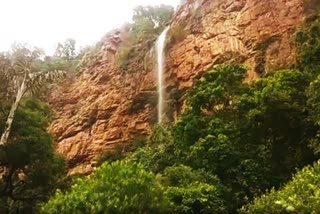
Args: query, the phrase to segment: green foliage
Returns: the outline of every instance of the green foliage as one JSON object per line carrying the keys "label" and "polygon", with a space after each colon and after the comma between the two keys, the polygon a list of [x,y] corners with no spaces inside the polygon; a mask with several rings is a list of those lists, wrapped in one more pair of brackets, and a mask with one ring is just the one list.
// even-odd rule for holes
{"label": "green foliage", "polygon": [[[14,213],[18,212],[27,213],[34,212],[36,204],[47,199],[58,184],[60,179],[64,176],[65,170],[65,164],[63,158],[55,154],[52,140],[50,136],[47,132],[49,111],[48,107],[44,104],[33,98],[28,98],[22,102],[16,114],[9,140],[9,144],[5,145],[1,150],[1,155],[0,160],[1,166],[5,171],[4,176],[0,181],[0,199],[1,197],[0,210],[3,213]],[[5,125],[1,121],[0,126],[2,130]],[[0,117],[6,117],[6,114],[0,114]]]}
{"label": "green foliage", "polygon": [[159,6],[139,6],[134,9],[133,22],[127,27],[129,28],[128,37],[121,45],[117,53],[117,63],[120,69],[124,71],[130,71],[129,66],[133,60],[137,61],[136,58],[143,59],[151,47],[157,37],[163,30],[172,16],[174,11],[173,7],[165,5],[161,5]]}
{"label": "green foliage", "polygon": [[[128,212],[143,213],[149,212],[178,213],[235,213],[240,211],[246,213],[317,213],[319,209],[319,162],[312,167],[307,167],[296,174],[292,181],[284,185],[292,178],[292,174],[319,159],[320,149],[320,111],[319,106],[320,98],[319,89],[320,85],[319,68],[319,19],[311,22],[296,33],[296,42],[298,53],[298,65],[296,69],[278,71],[250,84],[244,83],[246,69],[238,65],[220,65],[207,72],[187,93],[186,107],[183,113],[172,127],[156,126],[144,147],[140,148],[124,161],[103,164],[94,174],[85,179],[81,179],[66,193],[59,192],[41,209],[45,213],[124,213]],[[151,22],[155,23],[148,12],[143,10],[136,14],[137,28],[136,33],[152,31]],[[256,47],[262,51],[260,62],[264,63],[263,58],[265,50],[276,38],[270,38]],[[143,33],[132,38],[131,44],[142,38]],[[135,46],[126,46],[134,49],[135,53],[141,53]],[[135,103],[144,104],[144,100],[137,99]],[[140,106],[134,104],[135,110],[139,110]],[[251,204],[243,206],[255,198]],[[116,152],[115,157],[122,156]],[[271,189],[270,193],[262,194]],[[129,66],[128,60],[123,60]]]}
{"label": "green foliage", "polygon": [[[152,208],[140,203],[153,204],[147,200],[163,198],[163,205],[155,209],[161,212],[184,213],[233,213],[254,196],[259,195],[267,189],[277,188],[290,179],[291,175],[296,169],[312,162],[316,159],[309,146],[317,143],[317,135],[319,128],[317,118],[317,79],[310,84],[312,78],[309,74],[294,70],[283,70],[262,79],[251,85],[243,83],[245,71],[241,66],[233,65],[221,65],[204,75],[192,90],[188,91],[187,98],[188,108],[171,130],[162,126],[157,126],[148,140],[147,145],[137,150],[127,161],[115,162],[110,165],[105,164],[93,175],[89,178],[81,180],[66,194],[58,192],[54,198],[43,208],[43,212],[53,213],[84,212],[98,213],[103,212],[112,212],[119,213],[134,210],[138,213]],[[159,196],[143,198],[138,202],[134,201],[136,192],[132,195],[128,195],[127,188],[123,184],[130,184],[131,180],[122,174],[121,170],[134,170],[136,164],[141,171],[149,170],[162,175],[162,187],[156,179]],[[284,201],[287,211],[298,208]],[[149,188],[131,187],[141,192],[148,191]],[[137,179],[135,172],[125,172],[128,176]],[[130,201],[119,205],[117,201]],[[144,208],[136,207],[132,204],[139,204]],[[308,205],[306,209],[314,209]],[[152,192],[145,195],[156,194]]]}
{"label": "green foliage", "polygon": [[295,175],[294,175],[293,179],[280,189],[277,192],[274,188],[268,193],[260,197],[255,199],[252,203],[242,208],[242,213],[253,213],[251,214],[268,213],[280,214],[287,213],[298,213],[305,214],[318,213],[320,209],[320,162],[318,161],[313,167],[309,166],[305,167]]}
{"label": "green foliage", "polygon": [[126,158],[130,156],[134,152],[138,149],[142,147],[146,144],[146,140],[144,136],[142,137],[136,137],[136,138],[133,143],[127,144],[116,144],[113,148],[108,150],[100,156],[98,158],[96,161],[95,167],[96,166],[100,166],[105,162],[112,162],[125,159]]}
{"label": "green foliage", "polygon": [[164,177],[166,185],[166,193],[171,203],[171,211],[174,213],[226,213],[226,209],[222,197],[222,188],[219,180],[215,177],[207,173],[202,170],[194,170],[190,167],[182,165],[167,167],[164,172]]}
{"label": "green foliage", "polygon": [[[320,110],[319,106],[320,100],[320,95],[319,91],[320,83],[320,75],[319,75],[312,81],[307,89],[306,94],[308,99],[307,102],[308,107],[310,110],[311,118],[313,122],[314,122],[316,126],[320,126]],[[320,130],[318,130],[318,134],[311,140],[310,146],[314,151],[315,154],[320,154]]]}
{"label": "green foliage", "polygon": [[188,100],[189,108],[173,127],[173,143],[175,152],[183,163],[187,164],[195,169],[202,168],[218,176],[222,184],[232,191],[232,196],[228,198],[226,203],[231,206],[229,210],[234,210],[245,202],[246,198],[250,198],[264,190],[273,187],[278,187],[290,178],[296,167],[300,168],[306,164],[311,163],[316,158],[308,146],[317,134],[318,128],[311,119],[311,115],[307,107],[307,97],[305,93],[310,81],[309,75],[295,70],[289,70],[279,71],[275,74],[262,79],[251,85],[242,83],[246,71],[238,66],[227,65],[217,67],[203,76],[193,89],[188,94]]}
{"label": "green foliage", "polygon": [[117,62],[121,70],[126,71],[128,68],[130,61],[130,59],[136,56],[136,52],[135,48],[131,46],[133,44],[122,44],[120,49],[119,50],[117,54]]}
{"label": "green foliage", "polygon": [[171,166],[175,163],[179,162],[176,157],[171,135],[168,128],[167,128],[162,125],[159,125],[154,127],[153,131],[148,141],[146,146],[139,149],[129,158],[129,162],[139,162],[143,165],[145,169],[152,170],[153,172],[162,174],[162,183],[165,188],[165,193],[170,202],[170,213],[220,213],[225,213],[226,211],[223,199],[220,197],[223,193],[223,188],[219,181],[216,177],[201,170],[193,170],[190,166],[181,165]]}
{"label": "green foliage", "polygon": [[[51,63],[50,57],[45,56],[44,51],[36,47],[31,47],[26,44],[14,44],[10,51],[1,54],[0,61],[0,78],[5,78],[6,81],[2,88],[0,93],[4,93],[7,99],[11,99],[12,104],[14,99],[21,96],[21,98],[25,96],[27,92],[28,93],[38,94],[46,90],[53,81],[55,81],[64,77],[65,71],[58,66],[52,66]],[[17,104],[19,103],[21,99],[19,99]]]}
{"label": "green foliage", "polygon": [[272,44],[278,40],[280,38],[274,37],[268,37],[261,42],[256,45],[255,49],[257,54],[256,53],[255,61],[256,65],[255,67],[255,71],[260,74],[261,74],[265,73],[265,69],[266,59],[267,50],[271,44]]}
{"label": "green foliage", "polygon": [[48,203],[42,206],[42,213],[48,213],[52,214],[56,213],[60,214],[79,213],[166,213],[168,205],[163,193],[163,188],[157,180],[154,174],[143,169],[142,164],[133,163],[129,163],[125,161],[117,161],[110,164],[109,163],[105,163],[90,176],[88,178],[80,179],[71,187],[70,191],[66,192],[65,194],[58,190],[54,197],[50,199]]}
{"label": "green foliage", "polygon": [[[247,86],[242,84],[246,70],[239,66],[225,65],[227,66],[219,66],[205,74],[198,82],[195,87],[188,92],[187,97],[187,101],[189,105],[189,109],[177,122],[173,129],[174,140],[176,138],[175,144],[180,148],[181,152],[189,150],[189,147],[193,145],[198,139],[207,135],[207,130],[211,126],[210,121],[212,114],[217,114],[228,117],[228,112],[233,108],[234,100],[242,91],[246,90]],[[217,130],[216,124],[211,130]],[[217,120],[217,117],[212,118]]]}
{"label": "green foliage", "polygon": [[121,144],[117,144],[114,148],[106,151],[106,152],[99,156],[99,157],[96,162],[98,162],[94,165],[98,166],[100,166],[105,162],[113,162],[119,160],[124,159],[126,155],[125,152],[125,146]]}
{"label": "green foliage", "polygon": [[59,57],[53,56],[54,57],[48,56],[47,55],[44,59],[44,60],[41,65],[43,70],[57,70],[66,71],[69,75],[71,71],[72,72],[75,72],[75,68],[77,65],[78,61],[75,59],[69,61],[65,59]]}
{"label": "green foliage", "polygon": [[[161,5],[157,6],[144,6],[146,7],[140,6],[136,7],[134,10],[133,20],[134,24],[132,27],[132,32],[139,36],[140,35],[144,37],[144,38],[149,35],[146,34],[156,31],[163,29],[171,18],[174,12],[174,10],[172,6],[164,5]],[[145,35],[141,35],[142,32]]]}
{"label": "green foliage", "polygon": [[138,162],[142,164],[146,169],[150,170],[155,173],[159,173],[163,171],[166,167],[173,165],[175,161],[174,150],[172,143],[172,139],[168,128],[162,125],[158,125],[154,127],[154,128],[152,133],[147,142],[147,145],[143,147],[138,149],[133,155],[129,157],[129,161],[134,162]]}
{"label": "green foliage", "polygon": [[68,39],[62,44],[63,43],[58,43],[56,49],[56,50],[53,56],[45,56],[43,61],[41,61],[41,65],[43,70],[56,70],[65,71],[69,79],[72,79],[78,71],[76,69],[79,63],[81,58],[85,55],[84,51],[89,51],[88,47],[87,49],[82,49],[80,53],[76,53],[76,41],[73,39]]}
{"label": "green foliage", "polygon": [[301,70],[306,70],[312,73],[314,73],[319,74],[320,64],[320,20],[319,18],[314,21],[310,23],[306,23],[300,30],[296,32],[295,41],[298,52],[298,65]]}
{"label": "green foliage", "polygon": [[208,72],[203,76],[195,87],[195,88],[190,91],[188,95],[188,101],[193,111],[197,112],[201,110],[205,109],[210,112],[214,112],[227,109],[231,105],[231,101],[234,97],[243,92],[245,85],[241,83],[244,79],[246,73],[246,69],[237,65],[221,65],[216,67],[212,70]]}

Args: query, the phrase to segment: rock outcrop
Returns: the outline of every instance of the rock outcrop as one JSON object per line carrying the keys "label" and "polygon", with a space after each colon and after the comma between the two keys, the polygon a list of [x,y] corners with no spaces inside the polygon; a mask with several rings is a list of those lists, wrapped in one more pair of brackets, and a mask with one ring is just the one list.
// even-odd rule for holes
{"label": "rock outcrop", "polygon": [[152,115],[156,115],[156,103],[151,101],[156,99],[156,91],[155,74],[151,71],[147,72],[143,71],[132,73],[125,73],[119,69],[115,62],[115,54],[124,33],[120,32],[112,32],[106,36],[98,46],[97,51],[93,56],[84,58],[84,67],[81,76],[72,81],[68,79],[66,82],[54,89],[50,96],[50,103],[55,111],[55,118],[50,128],[57,142],[57,151],[66,156],[69,168],[71,173],[87,173],[91,172],[92,168],[102,154],[120,144],[130,147],[130,143],[147,135],[150,131],[150,124],[154,123]]}
{"label": "rock outcrop", "polygon": [[[168,64],[167,82],[172,82],[175,78],[176,84],[182,89],[188,88],[193,84],[193,80],[200,76],[205,71],[210,68],[215,64],[232,60],[240,63],[244,63],[249,69],[248,81],[254,79],[263,74],[269,73],[279,69],[284,68],[295,62],[295,52],[292,37],[296,27],[303,21],[306,16],[303,5],[301,0],[202,0],[188,0],[189,4],[179,8],[175,18],[172,23],[172,37],[173,43],[169,51]],[[181,32],[174,31],[182,31],[186,33],[185,37],[182,41],[174,42],[176,33],[181,36]]]}
{"label": "rock outcrop", "polygon": [[[295,60],[294,46],[291,39],[295,29],[305,18],[306,14],[301,0],[188,0],[185,4],[179,7],[171,24],[171,29],[167,46],[167,61],[165,78],[166,89],[169,95],[178,94],[178,99],[204,72],[215,64],[230,61],[242,62],[249,67],[248,81],[257,78],[261,75],[292,64]],[[55,119],[52,124],[50,129],[56,139],[58,152],[66,155],[71,173],[89,173],[97,160],[102,154],[118,145],[130,146],[133,141],[149,134],[152,126],[156,121],[156,77],[155,70],[144,65],[144,58],[136,59],[130,69],[137,72],[125,73],[118,68],[115,58],[119,44],[125,40],[125,31],[117,31],[109,34],[101,41],[96,55],[86,61],[81,75],[72,82],[70,81],[57,87],[51,94],[50,102],[56,113]]]}

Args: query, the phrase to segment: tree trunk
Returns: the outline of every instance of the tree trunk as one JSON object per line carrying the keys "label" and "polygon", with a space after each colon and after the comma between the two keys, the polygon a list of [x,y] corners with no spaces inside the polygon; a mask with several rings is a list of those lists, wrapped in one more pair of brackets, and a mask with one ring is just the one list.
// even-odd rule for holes
{"label": "tree trunk", "polygon": [[23,96],[26,91],[26,87],[25,80],[26,82],[26,77],[25,77],[20,87],[19,87],[15,101],[12,105],[6,123],[5,129],[1,137],[0,144],[0,146],[7,144],[11,129],[13,121],[15,114],[16,111]]}

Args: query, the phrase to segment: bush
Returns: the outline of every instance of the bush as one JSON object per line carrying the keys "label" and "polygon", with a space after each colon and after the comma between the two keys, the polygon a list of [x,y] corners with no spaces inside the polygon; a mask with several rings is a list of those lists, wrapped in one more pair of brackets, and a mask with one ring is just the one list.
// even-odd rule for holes
{"label": "bush", "polygon": [[117,54],[117,63],[120,69],[124,71],[126,71],[128,68],[130,61],[130,59],[134,57],[136,53],[135,52],[135,48],[130,46],[125,45],[127,44],[122,44],[119,49],[118,53]]}
{"label": "bush", "polygon": [[320,64],[320,29],[320,18],[319,18],[314,21],[310,23],[306,23],[300,30],[296,32],[295,41],[297,49],[298,55],[298,67],[302,70],[307,71],[313,73],[319,74]]}
{"label": "bush", "polygon": [[224,205],[224,201],[221,196],[222,190],[219,180],[215,177],[201,170],[194,170],[190,167],[182,165],[177,166],[169,167],[165,169],[164,176],[167,183],[166,194],[170,200],[171,210],[174,213],[227,213],[226,208]]}
{"label": "bush", "polygon": [[250,204],[242,208],[242,213],[255,214],[264,213],[268,213],[279,214],[288,213],[313,214],[319,213],[320,207],[320,160],[312,166],[314,167],[308,166],[306,167],[295,175],[292,180],[279,190],[272,189],[269,193],[257,198]]}
{"label": "bush", "polygon": [[71,187],[70,191],[66,192],[65,194],[58,190],[54,197],[50,199],[48,203],[43,205],[41,209],[42,213],[58,214],[81,213],[162,213],[166,213],[168,205],[167,201],[163,193],[163,188],[157,180],[154,174],[143,169],[142,164],[130,163],[123,161],[117,161],[110,164],[105,163],[90,176],[88,178],[80,179]]}
{"label": "bush", "polygon": [[167,127],[160,125],[156,125],[153,129],[153,131],[148,140],[147,145],[141,148],[137,149],[133,155],[129,157],[129,161],[134,162],[140,162],[146,169],[150,170],[155,173],[162,173],[165,168],[173,165],[175,161],[174,148],[173,149],[171,134]]}

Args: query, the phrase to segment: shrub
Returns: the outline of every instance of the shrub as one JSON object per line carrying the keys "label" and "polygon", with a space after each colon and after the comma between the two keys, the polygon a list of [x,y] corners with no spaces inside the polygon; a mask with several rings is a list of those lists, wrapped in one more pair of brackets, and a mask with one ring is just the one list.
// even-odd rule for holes
{"label": "shrub", "polygon": [[310,23],[306,23],[300,30],[296,32],[295,41],[297,49],[298,55],[298,67],[302,70],[307,71],[318,74],[319,73],[320,63],[320,28],[320,18],[319,18],[314,21]]}
{"label": "shrub", "polygon": [[219,180],[215,177],[201,170],[194,170],[190,167],[183,165],[179,165],[166,168],[164,173],[165,181],[167,183],[166,194],[170,201],[170,205],[172,213],[226,213],[226,208],[224,205],[224,201],[221,196],[222,189]]}
{"label": "shrub", "polygon": [[265,213],[281,214],[285,213],[289,213],[314,214],[319,212],[320,208],[320,160],[312,166],[314,167],[308,166],[300,171],[293,177],[292,181],[288,182],[284,187],[277,191],[273,188],[269,193],[257,198],[250,204],[242,208],[242,213],[254,214]]}
{"label": "shrub", "polygon": [[167,201],[163,193],[163,188],[158,181],[153,173],[145,171],[141,164],[131,163],[123,161],[117,161],[110,164],[109,163],[105,163],[90,176],[84,179],[80,179],[71,187],[70,191],[66,192],[65,194],[60,191],[57,191],[54,197],[50,199],[48,203],[43,205],[41,209],[42,213],[58,214],[81,213],[162,213],[166,213],[168,205]]}
{"label": "shrub", "polygon": [[120,69],[124,71],[126,71],[128,69],[129,63],[131,58],[135,56],[135,48],[130,46],[126,46],[124,43],[123,45],[121,45],[117,54],[117,63]]}
{"label": "shrub", "polygon": [[171,134],[167,127],[160,125],[156,125],[153,129],[153,131],[148,140],[147,145],[141,148],[137,149],[133,155],[129,157],[129,161],[136,162],[140,162],[146,169],[150,170],[155,173],[161,173],[167,167],[172,165],[175,161],[175,157],[173,149]]}

